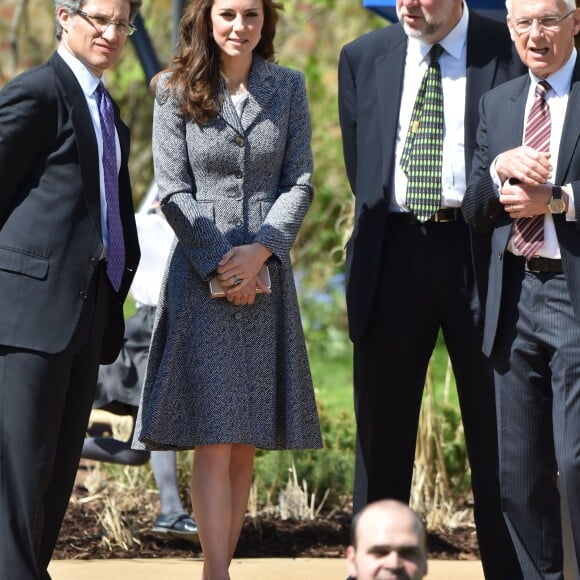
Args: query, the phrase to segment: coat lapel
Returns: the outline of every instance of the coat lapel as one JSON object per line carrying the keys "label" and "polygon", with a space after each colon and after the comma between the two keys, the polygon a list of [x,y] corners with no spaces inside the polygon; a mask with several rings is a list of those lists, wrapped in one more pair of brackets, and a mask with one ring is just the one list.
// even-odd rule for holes
{"label": "coat lapel", "polygon": [[241,121],[244,131],[248,129],[262,112],[268,108],[268,104],[275,92],[275,81],[274,77],[268,69],[268,63],[260,56],[255,54],[249,76],[249,97],[243,112]]}
{"label": "coat lapel", "polygon": [[[505,104],[505,110],[501,125],[503,129],[501,134],[496,135],[497,141],[497,145],[491,156],[494,157],[500,153],[520,146],[523,142],[524,120],[524,113],[530,81],[530,77],[526,74],[515,83],[513,92],[509,99]],[[507,213],[503,212],[498,219],[498,237],[501,247],[505,249],[508,243],[514,223]]]}
{"label": "coat lapel", "polygon": [[562,134],[560,144],[558,158],[558,165],[555,178],[555,183],[563,183],[566,179],[570,169],[570,165],[575,152],[578,147],[580,136],[580,59],[577,59],[573,75]]}
{"label": "coat lapel", "polygon": [[398,130],[399,112],[401,103],[407,46],[407,38],[399,24],[399,34],[385,42],[385,53],[375,60],[375,77],[376,81],[375,88],[377,95],[376,99],[378,112],[378,119],[382,141],[383,157],[385,161],[385,174],[383,178],[383,183],[391,183],[395,156],[396,135]]}
{"label": "coat lapel", "polygon": [[268,104],[275,92],[275,81],[274,77],[268,68],[268,63],[259,55],[255,53],[250,71],[248,82],[248,98],[243,110],[241,120],[239,117],[232,100],[227,93],[225,82],[222,81],[222,90],[224,93],[224,98],[220,114],[224,122],[238,133],[243,135],[248,130],[261,114],[268,106]]}
{"label": "coat lapel", "polygon": [[505,150],[517,147],[523,144],[524,130],[524,118],[525,108],[530,81],[530,76],[527,74],[519,79],[520,82],[514,83],[514,90],[507,105],[505,117],[505,128],[504,135],[507,140],[507,142],[501,150]]}
{"label": "coat lapel", "polygon": [[222,79],[222,89],[224,97],[220,112],[218,116],[223,120],[228,127],[237,133],[243,135],[244,131],[241,122],[234,105],[227,91],[225,82]]}
{"label": "coat lapel", "polygon": [[101,227],[100,206],[99,177],[98,152],[97,142],[85,97],[73,73],[58,54],[54,53],[47,63],[54,68],[61,85],[63,97],[70,107],[71,118],[78,150],[79,163],[87,212],[91,217],[95,228],[102,237]]}

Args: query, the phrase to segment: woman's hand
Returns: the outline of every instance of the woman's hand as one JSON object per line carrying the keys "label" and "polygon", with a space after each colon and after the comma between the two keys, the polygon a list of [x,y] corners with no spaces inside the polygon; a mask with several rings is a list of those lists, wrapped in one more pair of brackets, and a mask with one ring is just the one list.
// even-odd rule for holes
{"label": "woman's hand", "polygon": [[260,243],[254,243],[249,245],[237,246],[228,251],[219,263],[217,276],[226,292],[226,299],[237,305],[253,304],[256,296],[256,287],[258,287],[265,293],[272,293],[257,276],[265,261],[271,256],[272,252]]}

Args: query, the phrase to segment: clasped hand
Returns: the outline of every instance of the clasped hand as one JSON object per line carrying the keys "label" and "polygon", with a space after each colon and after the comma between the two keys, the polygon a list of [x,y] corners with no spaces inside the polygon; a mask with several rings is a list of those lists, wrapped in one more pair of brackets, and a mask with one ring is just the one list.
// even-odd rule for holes
{"label": "clasped hand", "polygon": [[217,277],[225,290],[227,300],[237,305],[254,304],[257,286],[264,293],[271,293],[270,289],[259,279],[258,273],[271,253],[266,247],[259,243],[255,243],[247,245],[237,246],[228,251],[223,257],[218,266]]}
{"label": "clasped hand", "polygon": [[548,206],[551,196],[551,187],[546,183],[551,177],[552,166],[550,162],[550,155],[546,152],[539,152],[527,146],[521,146],[503,153],[497,158],[495,168],[498,175],[503,185],[500,195],[499,200],[503,205],[506,212],[514,219],[542,215],[548,212]]}

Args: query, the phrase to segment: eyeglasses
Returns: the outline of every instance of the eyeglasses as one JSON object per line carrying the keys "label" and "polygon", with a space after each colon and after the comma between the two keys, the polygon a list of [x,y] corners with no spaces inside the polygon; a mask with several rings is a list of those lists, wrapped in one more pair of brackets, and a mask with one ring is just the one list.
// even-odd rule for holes
{"label": "eyeglasses", "polygon": [[95,15],[90,15],[83,11],[79,10],[75,10],[75,14],[79,15],[89,23],[102,34],[104,34],[112,24],[113,25],[117,34],[124,36],[131,36],[136,31],[136,27],[129,23],[121,21],[116,21],[106,16],[97,14]]}
{"label": "eyeglasses", "polygon": [[528,33],[531,29],[535,21],[540,29],[554,31],[559,29],[561,25],[561,22],[573,14],[576,10],[573,10],[561,17],[555,16],[547,16],[536,18],[524,18],[516,20],[512,23],[514,28],[519,35]]}

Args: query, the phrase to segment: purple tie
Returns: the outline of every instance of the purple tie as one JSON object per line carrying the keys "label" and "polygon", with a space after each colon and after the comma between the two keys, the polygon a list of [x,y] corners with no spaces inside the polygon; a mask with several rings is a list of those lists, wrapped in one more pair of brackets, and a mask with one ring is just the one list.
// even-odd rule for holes
{"label": "purple tie", "polygon": [[97,96],[103,144],[103,151],[102,160],[104,173],[105,195],[107,207],[108,241],[108,258],[106,270],[108,276],[114,289],[119,290],[125,266],[125,254],[122,225],[119,207],[118,175],[116,153],[114,114],[111,100],[102,82],[97,87]]}

